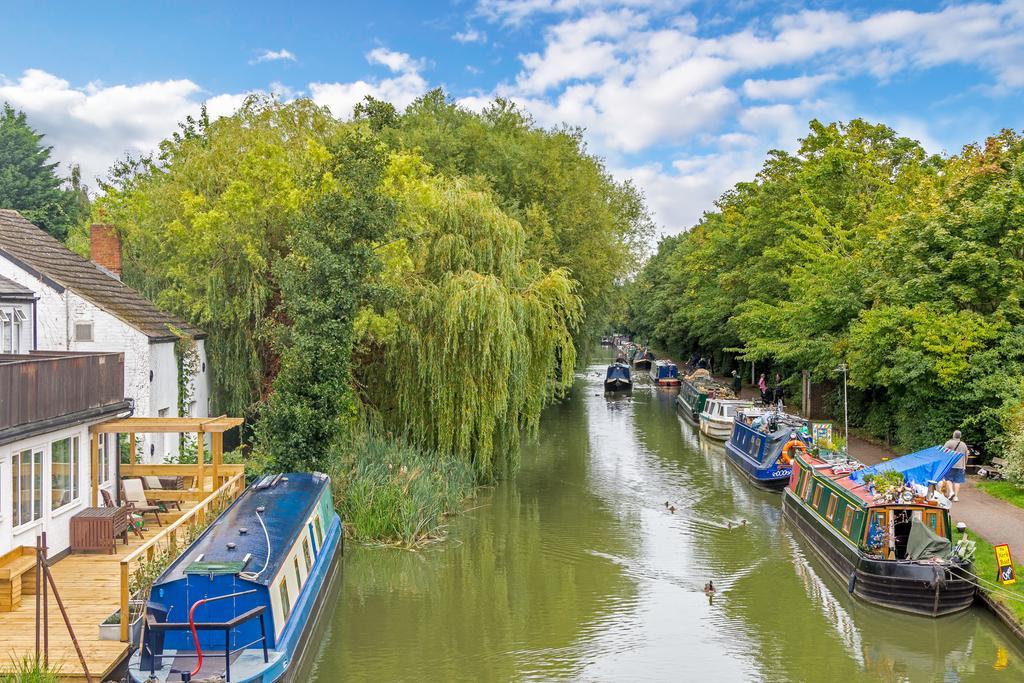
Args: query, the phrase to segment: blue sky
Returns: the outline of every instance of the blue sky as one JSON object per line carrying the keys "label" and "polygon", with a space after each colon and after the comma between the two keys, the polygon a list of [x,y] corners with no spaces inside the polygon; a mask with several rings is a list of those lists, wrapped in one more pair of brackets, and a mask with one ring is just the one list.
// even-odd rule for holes
{"label": "blue sky", "polygon": [[102,176],[116,157],[149,151],[205,100],[213,114],[229,113],[251,91],[275,92],[285,98],[308,96],[345,118],[362,95],[373,94],[403,106],[425,90],[439,85],[466,107],[479,108],[496,95],[514,98],[545,127],[566,123],[584,127],[590,148],[605,158],[616,177],[633,179],[645,193],[664,233],[687,228],[733,183],[753,176],[770,147],[794,148],[809,119],[844,120],[859,116],[885,123],[921,141],[930,151],[951,153],[1004,127],[1020,128],[1024,79],[1024,0],[978,3],[869,2],[673,2],[669,0],[458,0],[450,2],[260,2],[236,3],[22,3],[6,8],[0,31],[0,98],[27,112],[63,162],[81,163],[86,179]]}

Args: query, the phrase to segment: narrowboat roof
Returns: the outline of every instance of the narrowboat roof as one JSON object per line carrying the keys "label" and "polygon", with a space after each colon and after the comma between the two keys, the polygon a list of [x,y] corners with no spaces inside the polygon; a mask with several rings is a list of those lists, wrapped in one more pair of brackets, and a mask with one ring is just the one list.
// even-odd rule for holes
{"label": "narrowboat roof", "polygon": [[[854,476],[875,470],[877,466],[851,471],[848,466],[841,462],[829,462],[810,455],[797,454],[797,459],[810,468],[816,476],[828,479],[831,483],[845,490],[855,498],[861,501],[867,507],[888,507],[894,505],[904,506],[902,503],[896,504],[889,502],[876,501],[864,483]],[[938,501],[923,501],[910,504],[916,506],[941,508],[943,507]],[[898,458],[885,464],[893,463],[902,458]],[[858,465],[856,461],[850,461]]]}
{"label": "narrowboat roof", "polygon": [[[240,563],[247,554],[253,555],[244,569],[249,572],[259,572],[267,560],[267,535],[270,542],[271,556],[268,564],[254,581],[267,586],[276,574],[321,496],[323,489],[329,485],[329,477],[319,473],[288,473],[279,475],[269,475],[250,487],[220,515],[180,557],[168,567],[154,585],[168,583],[184,577],[190,565],[201,560],[204,565],[210,563]],[[261,514],[267,532],[266,537],[256,511],[261,505],[264,509]],[[326,530],[328,520],[322,520]],[[235,548],[228,548],[229,543],[235,544]]]}
{"label": "narrowboat roof", "polygon": [[887,471],[893,471],[900,472],[908,482],[925,485],[930,481],[938,482],[943,479],[956,462],[964,455],[939,445],[906,455],[868,467],[851,474],[851,478],[859,482],[863,482],[863,477],[868,474],[876,474]]}

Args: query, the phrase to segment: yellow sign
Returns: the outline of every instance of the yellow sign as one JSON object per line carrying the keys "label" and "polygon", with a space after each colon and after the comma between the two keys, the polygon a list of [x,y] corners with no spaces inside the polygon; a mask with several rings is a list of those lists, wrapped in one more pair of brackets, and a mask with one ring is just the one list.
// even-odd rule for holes
{"label": "yellow sign", "polygon": [[1015,572],[1008,544],[1001,544],[994,547],[997,565],[998,580],[1005,585],[1014,584],[1016,581]]}

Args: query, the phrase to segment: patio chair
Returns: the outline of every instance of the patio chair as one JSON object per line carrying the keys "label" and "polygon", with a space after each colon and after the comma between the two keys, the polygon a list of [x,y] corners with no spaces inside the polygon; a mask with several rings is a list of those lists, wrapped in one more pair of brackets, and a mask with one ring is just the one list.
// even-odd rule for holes
{"label": "patio chair", "polygon": [[146,514],[153,514],[159,526],[163,526],[159,516],[161,509],[159,505],[153,504],[146,497],[141,479],[122,479],[122,490],[124,499],[130,504],[133,510],[144,516]]}
{"label": "patio chair", "polygon": [[[145,476],[143,479],[145,489],[150,490],[169,491],[182,490],[181,477],[169,477]],[[172,500],[160,500],[159,503],[163,504],[163,511],[167,511],[168,507],[172,506],[181,511],[182,499]]]}
{"label": "patio chair", "polygon": [[131,505],[126,503],[125,505],[117,506],[114,501],[110,492],[101,488],[100,491],[103,501],[105,507],[117,508],[119,507],[124,509],[126,527],[131,529],[133,533],[141,539],[145,538],[141,531],[134,522],[133,517],[133,509]]}

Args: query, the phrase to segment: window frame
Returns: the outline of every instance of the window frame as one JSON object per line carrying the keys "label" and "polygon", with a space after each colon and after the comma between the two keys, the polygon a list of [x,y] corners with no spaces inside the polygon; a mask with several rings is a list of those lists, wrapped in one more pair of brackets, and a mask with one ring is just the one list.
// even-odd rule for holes
{"label": "window frame", "polygon": [[288,586],[287,575],[285,571],[282,575],[279,587],[279,595],[281,602],[281,608],[284,622],[286,622],[290,616],[291,612],[291,604]]}
{"label": "window frame", "polygon": [[[45,446],[30,446],[12,452],[11,457],[12,489],[12,503],[11,518],[12,532],[17,533],[34,525],[42,522],[45,516],[43,502],[43,463],[45,458],[46,450]],[[27,453],[29,457],[29,521],[23,521],[21,513],[22,494],[20,472],[23,465],[22,458]],[[37,482],[37,487],[33,490],[32,485],[33,481]],[[38,513],[34,514],[38,503]]]}
{"label": "window frame", "polygon": [[[94,321],[82,320],[73,322],[74,342],[91,343],[95,342],[95,329]],[[80,331],[88,328],[88,338],[84,338],[80,333]]]}
{"label": "window frame", "polygon": [[[81,463],[80,436],[76,434],[49,442],[50,466],[50,513],[59,513],[63,510],[78,503],[81,498],[81,482],[80,467]],[[70,485],[67,490],[72,494],[69,501],[59,506],[53,494],[55,489],[54,484],[54,466],[55,462],[54,453],[54,448],[57,444],[65,441],[69,442],[68,446]]]}
{"label": "window frame", "polygon": [[309,541],[310,540],[303,535],[302,542],[302,551],[307,569],[307,576],[312,570],[312,559]]}
{"label": "window frame", "polygon": [[817,511],[819,510],[823,489],[824,487],[816,482],[814,487],[813,494],[813,498],[812,507]]}
{"label": "window frame", "polygon": [[323,534],[322,525],[319,514],[314,516],[314,526],[316,533],[316,537],[317,545],[322,548],[324,544],[323,543],[324,536]]}
{"label": "window frame", "polygon": [[845,509],[844,512],[842,524],[842,530],[845,535],[849,536],[851,535],[855,512],[852,506],[848,504]]}
{"label": "window frame", "polygon": [[828,521],[833,522],[834,520],[835,513],[838,507],[839,497],[831,491],[827,507],[826,518]]}
{"label": "window frame", "polygon": [[0,352],[7,353],[13,353],[13,338],[14,334],[13,319],[13,309],[0,309]]}

